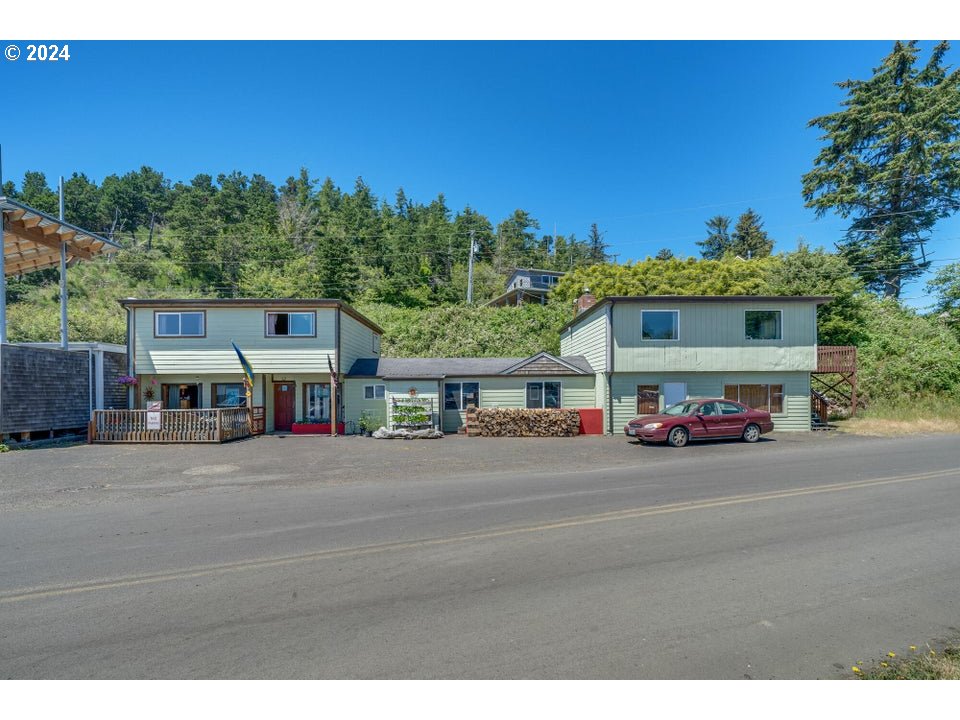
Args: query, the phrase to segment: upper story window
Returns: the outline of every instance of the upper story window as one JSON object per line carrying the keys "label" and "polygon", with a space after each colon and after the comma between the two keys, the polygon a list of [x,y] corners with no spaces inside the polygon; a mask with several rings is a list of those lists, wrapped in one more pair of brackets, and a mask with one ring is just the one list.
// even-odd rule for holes
{"label": "upper story window", "polygon": [[201,311],[193,311],[191,312],[155,312],[155,337],[205,337],[205,313]]}
{"label": "upper story window", "polygon": [[782,340],[782,310],[745,310],[745,339],[750,340]]}
{"label": "upper story window", "polygon": [[266,336],[271,337],[276,336],[315,337],[315,312],[266,312]]}
{"label": "upper story window", "polygon": [[374,332],[372,335],[372,352],[379,355],[381,348],[381,339],[380,335]]}
{"label": "upper story window", "polygon": [[641,310],[641,339],[647,341],[663,340],[672,341],[679,340],[679,310]]}

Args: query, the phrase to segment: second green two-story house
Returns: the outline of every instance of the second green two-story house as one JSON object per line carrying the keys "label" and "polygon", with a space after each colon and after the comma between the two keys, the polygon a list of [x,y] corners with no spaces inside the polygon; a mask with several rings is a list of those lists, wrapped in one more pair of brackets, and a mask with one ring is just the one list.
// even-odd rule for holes
{"label": "second green two-story house", "polygon": [[617,432],[635,415],[655,413],[666,406],[690,398],[725,397],[771,413],[777,430],[809,430],[811,426],[811,373],[817,370],[817,309],[828,297],[790,296],[666,296],[608,297],[599,302],[585,295],[578,302],[579,313],[561,329],[561,354],[585,356],[596,372],[596,404],[603,409],[606,432]]}
{"label": "second green two-story house", "polygon": [[[242,368],[232,343],[238,346],[254,370],[253,405],[264,408],[266,432],[290,430],[293,423],[300,419],[318,423],[331,423],[333,399],[331,370],[341,378],[358,358],[380,357],[381,328],[351,307],[336,299],[127,299],[121,302],[128,312],[129,373],[138,379],[130,407],[143,409],[149,400],[160,401],[165,409],[212,408],[238,406],[246,402]],[[345,418],[342,387],[336,398],[338,422]]]}

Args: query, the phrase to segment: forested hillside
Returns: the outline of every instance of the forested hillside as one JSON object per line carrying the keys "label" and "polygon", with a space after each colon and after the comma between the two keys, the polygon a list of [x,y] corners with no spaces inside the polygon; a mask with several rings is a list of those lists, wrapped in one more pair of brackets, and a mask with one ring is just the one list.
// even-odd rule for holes
{"label": "forested hillside", "polygon": [[[602,235],[594,224],[585,240],[537,234],[538,222],[522,209],[496,224],[470,206],[452,213],[441,196],[423,206],[398,191],[392,204],[381,200],[359,179],[352,193],[339,190],[331,181],[313,182],[304,170],[278,188],[259,175],[200,175],[188,184],[172,183],[151,168],[109,177],[98,185],[78,173],[65,183],[67,220],[114,237],[125,247],[112,258],[80,263],[69,272],[71,339],[125,343],[125,318],[117,301],[124,297],[339,297],[352,303],[385,328],[384,353],[395,356],[525,356],[540,350],[559,351],[558,328],[571,317],[575,298],[588,288],[595,296],[651,294],[825,294],[835,298],[818,312],[821,344],[855,344],[861,348],[862,390],[866,399],[960,393],[960,345],[956,331],[956,269],[944,268],[929,287],[938,298],[938,312],[927,317],[871,294],[844,256],[803,246],[789,253],[751,252],[746,260],[729,250],[716,259],[677,258],[663,251],[655,259],[620,265],[608,263]],[[57,271],[45,271],[9,279],[9,334],[11,341],[56,341],[59,321]],[[546,306],[490,308],[481,303],[503,291],[508,272],[517,265],[567,270]],[[19,186],[7,183],[4,192],[40,209],[56,213],[57,197],[41,173],[28,173]],[[466,307],[466,269],[471,233],[478,246],[475,270],[475,306]]]}
{"label": "forested hillside", "polygon": [[[115,238],[127,250],[118,257],[118,282],[144,283],[160,291],[219,296],[278,296],[339,297],[352,302],[381,302],[408,307],[428,307],[461,301],[465,297],[471,237],[476,244],[475,299],[482,302],[503,291],[503,276],[515,266],[566,270],[607,259],[601,234],[594,225],[591,240],[540,234],[538,221],[520,208],[496,224],[469,206],[454,212],[441,194],[426,205],[408,198],[401,187],[390,201],[377,197],[359,177],[351,193],[340,190],[329,178],[322,182],[312,179],[305,168],[278,187],[259,174],[198,175],[188,183],[172,182],[156,169],[144,167],[126,174],[108,176],[99,185],[78,172],[65,181],[66,220],[77,225]],[[3,186],[5,195],[55,215],[59,199],[42,173],[28,171],[19,187],[10,181]],[[49,271],[10,284],[15,298],[55,275]]]}

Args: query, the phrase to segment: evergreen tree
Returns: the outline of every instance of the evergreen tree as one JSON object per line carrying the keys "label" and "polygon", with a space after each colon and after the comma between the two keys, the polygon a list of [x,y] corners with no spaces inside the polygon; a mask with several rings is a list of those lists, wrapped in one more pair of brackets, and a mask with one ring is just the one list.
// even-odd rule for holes
{"label": "evergreen tree", "polygon": [[841,111],[811,119],[808,125],[822,130],[825,144],[816,158],[813,169],[803,176],[803,193],[807,206],[815,208],[818,218],[833,209],[842,217],[853,220],[839,248],[872,289],[891,297],[899,297],[904,283],[920,275],[928,266],[924,253],[924,242],[937,221],[960,208],[960,153],[957,142],[960,131],[960,70],[948,72],[943,60],[950,44],[939,43],[925,66],[917,67],[919,52],[915,42],[897,42],[869,80],[848,80],[837,84],[848,92]]}
{"label": "evergreen tree", "polygon": [[674,259],[675,256],[672,250],[668,248],[663,248],[659,250],[654,259],[656,260],[663,261]]}
{"label": "evergreen tree", "polygon": [[609,259],[607,253],[607,246],[603,240],[604,233],[600,232],[596,223],[592,223],[588,235],[587,242],[589,249],[589,258],[591,263],[604,263]]}
{"label": "evergreen tree", "polygon": [[730,223],[730,217],[718,215],[705,222],[709,233],[704,241],[697,241],[697,245],[701,246],[701,254],[704,259],[713,260],[721,260],[731,246]]}
{"label": "evergreen tree", "polygon": [[742,258],[749,259],[770,256],[774,242],[763,229],[763,222],[759,215],[753,209],[748,209],[739,217],[732,236],[729,252]]}

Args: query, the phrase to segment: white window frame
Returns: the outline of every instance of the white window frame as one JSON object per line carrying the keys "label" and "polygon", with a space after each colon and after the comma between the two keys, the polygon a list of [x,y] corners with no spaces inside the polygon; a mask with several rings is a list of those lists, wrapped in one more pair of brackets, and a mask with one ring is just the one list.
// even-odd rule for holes
{"label": "white window frame", "polygon": [[[546,401],[545,384],[549,383],[558,385],[559,393],[559,401],[558,408],[563,408],[563,386],[562,381],[529,381],[525,384],[524,405],[525,409],[546,409]],[[528,408],[528,388],[532,385],[536,385],[540,386],[540,408]]]}
{"label": "white window frame", "polygon": [[[205,320],[205,312],[201,311],[155,311],[154,316],[154,335],[159,338],[196,337],[204,337],[206,333]],[[182,330],[182,315],[200,315],[200,333],[183,334]],[[162,316],[172,316],[175,315],[178,317],[178,325],[179,331],[176,333],[161,333],[159,319]]]}
{"label": "white window frame", "polygon": [[[641,342],[679,342],[681,337],[680,314],[680,309],[656,308],[649,308],[645,309],[641,309],[640,328],[640,338]],[[645,313],[672,313],[676,314],[676,337],[672,339],[656,339],[643,337],[643,317]]]}
{"label": "white window frame", "polygon": [[[774,342],[783,340],[783,313],[782,309],[764,308],[748,308],[743,310],[743,333],[745,341],[754,342]],[[778,330],[779,328],[779,336],[775,338],[751,338],[747,336],[746,321],[746,312],[777,312],[779,316]]]}
{"label": "white window frame", "polygon": [[381,339],[378,333],[374,332],[372,335],[372,352],[379,354],[381,350]]}
{"label": "white window frame", "polygon": [[[364,385],[364,400],[374,400],[385,399],[386,396],[385,391],[385,384],[371,384],[367,385]],[[378,389],[380,394],[378,398],[377,394]],[[370,393],[368,396],[368,389]]]}
{"label": "white window frame", "polygon": [[[463,384],[477,385],[477,398],[478,408],[480,401],[481,385],[479,381],[455,381],[457,382],[444,383],[443,392],[444,390],[443,405],[443,410],[451,412],[455,411],[460,412],[467,410],[463,400]],[[446,402],[447,388],[455,385],[459,388],[456,393],[457,407],[456,409],[446,407]]]}
{"label": "white window frame", "polygon": [[[264,320],[264,329],[265,337],[278,337],[282,338],[291,337],[316,337],[316,312],[311,310],[276,310],[274,311],[265,311]],[[311,328],[309,333],[295,333],[289,332],[283,335],[270,332],[270,328],[269,317],[272,315],[308,315],[311,319]],[[288,329],[292,329],[292,324],[288,316]]]}

